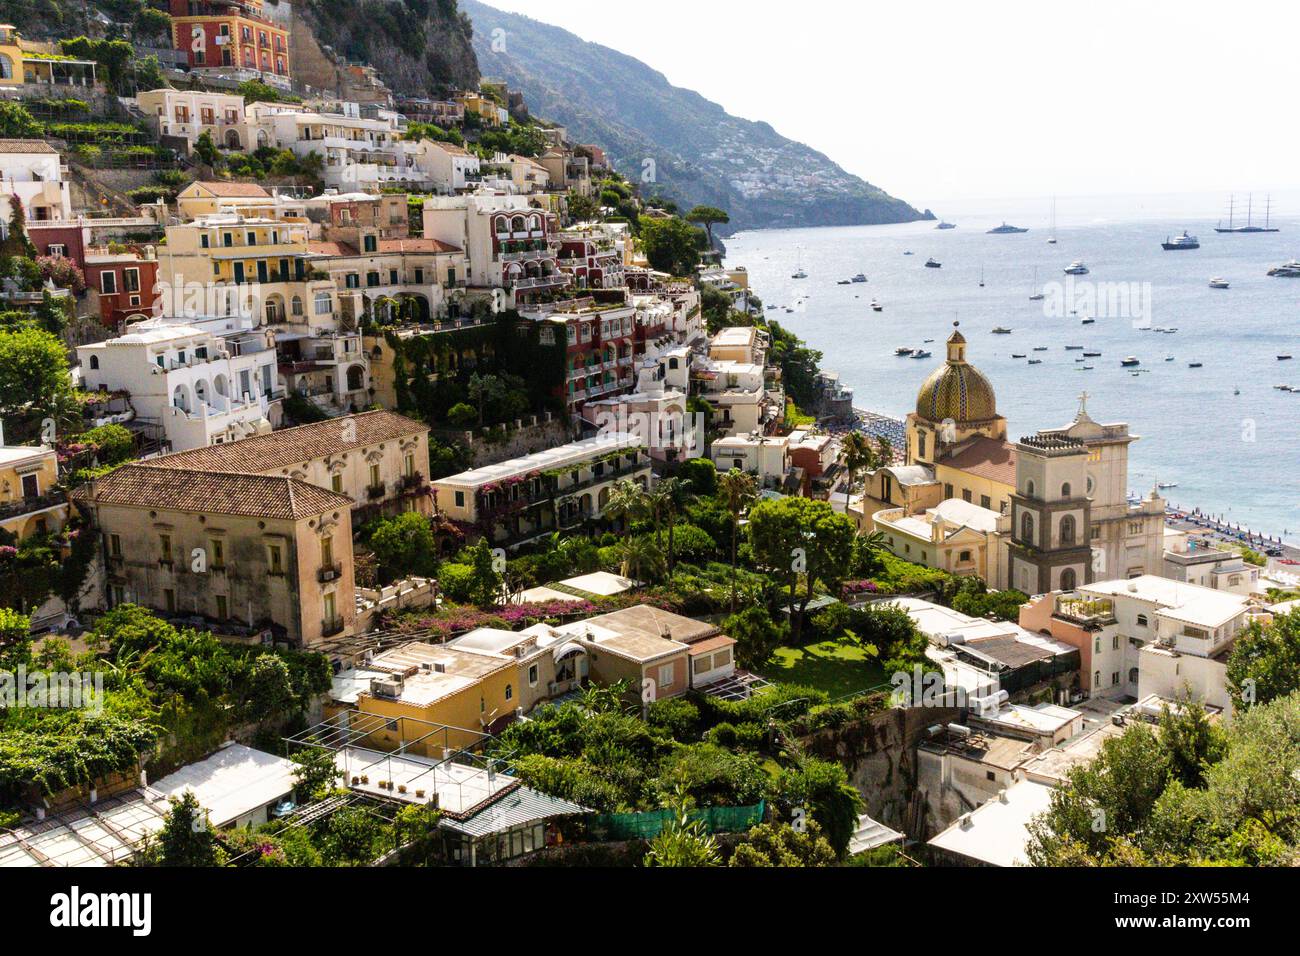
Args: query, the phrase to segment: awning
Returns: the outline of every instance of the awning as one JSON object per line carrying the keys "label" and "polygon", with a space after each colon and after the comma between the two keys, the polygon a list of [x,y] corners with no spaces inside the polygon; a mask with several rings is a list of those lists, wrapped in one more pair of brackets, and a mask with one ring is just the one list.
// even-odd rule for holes
{"label": "awning", "polygon": [[557,663],[569,656],[580,653],[586,653],[586,649],[581,644],[570,642],[557,647],[553,651],[553,659]]}

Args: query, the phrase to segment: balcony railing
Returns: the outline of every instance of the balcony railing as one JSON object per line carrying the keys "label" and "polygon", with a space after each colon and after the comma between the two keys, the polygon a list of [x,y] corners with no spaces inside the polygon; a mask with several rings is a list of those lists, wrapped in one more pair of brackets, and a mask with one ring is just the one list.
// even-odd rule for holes
{"label": "balcony railing", "polygon": [[322,626],[321,631],[322,637],[331,637],[340,634],[344,629],[344,622],[341,618],[336,620],[322,622]]}
{"label": "balcony railing", "polygon": [[367,487],[366,492],[367,498],[372,501],[383,498],[386,492],[386,486],[383,482],[379,484]]}
{"label": "balcony railing", "polygon": [[6,519],[31,513],[60,505],[66,502],[66,495],[61,491],[53,491],[37,496],[27,497],[0,504],[0,519]]}
{"label": "balcony railing", "polygon": [[320,568],[317,575],[319,583],[325,583],[336,580],[342,576],[342,563],[334,563],[333,565],[325,566]]}

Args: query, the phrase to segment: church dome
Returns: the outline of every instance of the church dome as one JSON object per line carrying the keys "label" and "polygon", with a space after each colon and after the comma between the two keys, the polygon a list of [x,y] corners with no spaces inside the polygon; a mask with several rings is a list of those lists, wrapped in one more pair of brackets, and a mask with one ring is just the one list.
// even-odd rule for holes
{"label": "church dome", "polygon": [[956,329],[947,341],[947,361],[926,379],[917,396],[916,413],[919,418],[938,424],[950,419],[956,423],[983,422],[997,417],[995,393],[987,378],[977,369],[965,360],[966,339]]}

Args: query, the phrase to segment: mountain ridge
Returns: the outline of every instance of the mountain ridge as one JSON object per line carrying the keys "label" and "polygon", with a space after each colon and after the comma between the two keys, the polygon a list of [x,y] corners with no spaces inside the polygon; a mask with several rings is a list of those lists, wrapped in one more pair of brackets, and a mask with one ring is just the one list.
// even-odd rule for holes
{"label": "mountain ridge", "polygon": [[821,152],[779,134],[769,122],[736,117],[695,90],[673,86],[662,73],[634,57],[525,16],[501,11],[475,0],[460,0],[460,7],[472,19],[474,49],[483,77],[504,81],[522,92],[532,113],[566,127],[572,139],[605,147],[613,166],[652,195],[658,192],[688,207],[699,203],[727,209],[732,219],[722,236],[748,228],[870,224],[913,221],[932,217],[841,168]]}

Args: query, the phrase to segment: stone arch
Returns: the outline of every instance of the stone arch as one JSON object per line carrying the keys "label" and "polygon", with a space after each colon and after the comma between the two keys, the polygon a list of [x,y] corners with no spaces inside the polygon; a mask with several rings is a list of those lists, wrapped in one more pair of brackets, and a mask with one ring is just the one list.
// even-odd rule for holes
{"label": "stone arch", "polygon": [[1077,585],[1077,575],[1073,568],[1066,568],[1061,572],[1060,581],[1060,590],[1065,591],[1072,591],[1076,589]]}
{"label": "stone arch", "polygon": [[1034,520],[1032,515],[1028,512],[1023,512],[1021,522],[1021,539],[1027,543],[1033,544],[1034,534]]}
{"label": "stone arch", "polygon": [[1073,515],[1066,515],[1061,518],[1059,526],[1059,537],[1062,545],[1074,545],[1076,536],[1076,523]]}
{"label": "stone arch", "polygon": [[242,148],[242,143],[237,129],[229,128],[226,132],[224,137],[226,149],[238,150]]}
{"label": "stone arch", "polygon": [[364,368],[360,365],[352,365],[347,370],[346,374],[348,391],[358,391],[364,389],[365,383]]}
{"label": "stone arch", "polygon": [[214,379],[214,389],[217,395],[224,397],[228,397],[228,381],[225,373],[218,373]]}
{"label": "stone arch", "polygon": [[15,79],[12,59],[6,54],[0,53],[0,79]]}
{"label": "stone arch", "polygon": [[1071,484],[1068,482],[1064,482],[1061,488],[1061,498],[1067,499],[1071,497]]}
{"label": "stone arch", "polygon": [[183,383],[177,385],[173,392],[172,401],[173,406],[187,413],[191,411],[192,402],[189,390]]}

